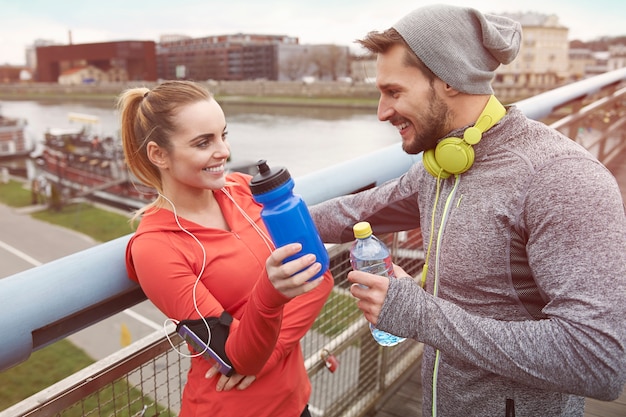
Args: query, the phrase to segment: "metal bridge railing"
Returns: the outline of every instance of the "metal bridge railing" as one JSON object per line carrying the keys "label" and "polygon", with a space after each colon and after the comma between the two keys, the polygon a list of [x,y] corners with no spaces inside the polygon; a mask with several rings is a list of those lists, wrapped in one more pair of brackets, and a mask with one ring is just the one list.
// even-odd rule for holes
{"label": "metal bridge railing", "polygon": [[[0,280],[0,370],[28,359],[31,352],[144,300],[143,293],[126,278],[122,256],[128,236]],[[364,416],[380,398],[420,358],[421,345],[411,340],[391,348],[380,348],[370,336],[366,323],[347,290],[349,285],[346,280],[349,264],[346,244],[329,246],[332,271],[335,277],[335,288],[313,328],[302,341],[307,367],[313,386],[310,408],[314,416]],[[29,416],[81,416],[85,415],[136,416],[176,415],[189,361],[176,353],[160,330],[0,413],[0,417]],[[625,94],[626,68],[554,90],[516,103],[529,117],[546,122],[583,145],[606,164],[626,149],[626,98]],[[407,155],[395,145],[369,155],[296,179],[296,189],[310,205],[400,176],[418,158]],[[382,237],[391,245],[394,261],[414,276],[418,276],[423,262],[421,234],[415,230]],[[328,350],[339,359],[339,368],[332,374],[326,369],[321,354]],[[71,300],[59,292],[69,287],[74,289]],[[20,317],[20,327],[16,329],[13,317]],[[86,273],[93,279],[85,283]],[[33,288],[28,292],[22,291],[24,287]],[[43,318],[40,311],[48,312]]]}
{"label": "metal bridge railing", "polygon": [[[331,270],[335,278],[334,289],[312,328],[302,340],[307,369],[313,386],[309,408],[313,416],[358,416],[371,409],[392,384],[418,360],[422,345],[411,340],[391,348],[380,347],[372,338],[367,324],[348,289],[350,285],[346,277],[350,269],[348,253],[349,244],[330,246]],[[187,350],[171,324],[167,329],[168,337],[161,331],[157,331],[119,351],[2,412],[0,416],[176,416],[180,408],[180,400],[190,360],[176,352]],[[381,236],[391,248],[395,262],[403,265],[408,273],[418,275],[423,264],[422,242],[419,231]],[[326,352],[333,354],[339,361],[338,369],[331,374],[321,357]]]}
{"label": "metal bridge railing", "polygon": [[550,125],[582,145],[599,160],[606,164],[626,149],[626,87],[618,89],[616,84],[604,91],[605,95],[601,92],[591,97],[582,97],[569,103],[574,111]]}

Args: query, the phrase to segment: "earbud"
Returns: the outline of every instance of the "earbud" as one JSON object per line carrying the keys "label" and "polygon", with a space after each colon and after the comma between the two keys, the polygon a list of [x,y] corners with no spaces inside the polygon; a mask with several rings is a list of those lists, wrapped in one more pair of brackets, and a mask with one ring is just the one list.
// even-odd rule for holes
{"label": "earbud", "polygon": [[423,153],[423,163],[426,170],[435,177],[446,179],[452,175],[462,174],[470,169],[474,161],[475,154],[472,146],[477,144],[482,139],[482,134],[488,130],[504,117],[506,110],[502,104],[492,95],[487,104],[474,125],[465,130],[463,138],[451,137],[443,139],[438,143],[435,149],[429,149]]}

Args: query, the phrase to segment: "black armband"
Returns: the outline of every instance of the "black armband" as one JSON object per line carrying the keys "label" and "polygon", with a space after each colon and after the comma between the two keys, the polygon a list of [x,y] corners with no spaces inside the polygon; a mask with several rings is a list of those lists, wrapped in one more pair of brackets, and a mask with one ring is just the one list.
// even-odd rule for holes
{"label": "black armband", "polygon": [[[224,311],[220,317],[206,317],[205,319],[185,320],[179,322],[176,328],[177,333],[198,353],[201,353],[205,358],[214,360],[220,367],[220,372],[228,377],[235,371],[230,360],[227,356],[225,350],[225,344],[229,334],[230,328],[233,318],[228,312]],[[210,329],[210,337],[207,327],[207,323]],[[207,347],[207,340],[209,340],[209,344]]]}

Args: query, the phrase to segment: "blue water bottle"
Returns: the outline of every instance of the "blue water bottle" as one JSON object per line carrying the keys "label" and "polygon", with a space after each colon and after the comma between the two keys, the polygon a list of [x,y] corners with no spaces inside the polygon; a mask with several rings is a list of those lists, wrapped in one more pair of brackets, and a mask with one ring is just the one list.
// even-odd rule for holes
{"label": "blue water bottle", "polygon": [[[353,270],[357,270],[366,272],[391,278],[395,278],[390,251],[387,246],[374,235],[369,222],[359,222],[353,226],[353,230],[355,238],[350,250],[350,262]],[[370,323],[370,330],[374,339],[382,346],[393,346],[403,342],[405,338],[393,335],[376,328]]]}
{"label": "blue water bottle", "polygon": [[328,253],[320,237],[306,204],[299,195],[293,193],[294,181],[286,168],[282,167],[271,169],[263,159],[256,164],[260,172],[252,178],[249,184],[254,200],[262,205],[261,217],[265,224],[276,247],[280,247],[290,243],[298,243],[302,244],[302,250],[294,256],[286,258],[285,263],[306,254],[314,254],[317,260],[322,266],[321,271],[310,280],[312,280],[319,277],[328,270],[330,264]]}

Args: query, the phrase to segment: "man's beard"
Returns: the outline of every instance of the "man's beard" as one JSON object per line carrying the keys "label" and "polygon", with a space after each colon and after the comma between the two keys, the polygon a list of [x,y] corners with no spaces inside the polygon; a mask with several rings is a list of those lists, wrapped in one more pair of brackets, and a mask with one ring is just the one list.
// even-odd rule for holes
{"label": "man's beard", "polygon": [[435,148],[438,141],[444,137],[450,130],[450,123],[451,115],[448,107],[443,100],[439,99],[436,95],[434,89],[431,89],[431,94],[428,105],[428,112],[419,114],[415,118],[421,130],[417,131],[417,127],[414,123],[413,126],[416,131],[412,141],[404,142],[402,146],[404,151],[409,154],[417,154],[422,151]]}

